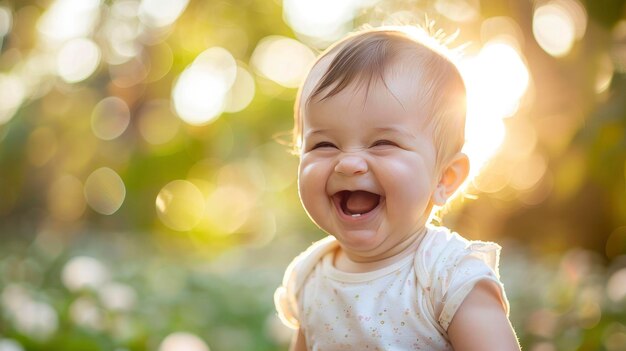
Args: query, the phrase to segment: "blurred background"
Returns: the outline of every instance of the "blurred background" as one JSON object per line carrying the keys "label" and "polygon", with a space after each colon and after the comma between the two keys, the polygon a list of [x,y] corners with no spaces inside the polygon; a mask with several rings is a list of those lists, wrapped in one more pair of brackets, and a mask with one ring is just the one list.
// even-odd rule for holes
{"label": "blurred background", "polygon": [[43,350],[187,351],[230,350],[286,350],[291,331],[282,326],[275,315],[272,296],[290,259],[322,235],[301,210],[296,187],[297,159],[281,141],[289,140],[295,91],[315,56],[337,38],[362,25],[413,24],[425,26],[433,36],[454,36],[449,46],[464,48],[460,66],[468,85],[469,107],[466,150],[472,158],[473,176],[465,196],[451,206],[441,222],[469,238],[497,241],[504,247],[500,270],[512,306],[511,319],[525,351],[626,350],[626,8],[624,0],[314,0],[166,0],[0,0],[0,351]]}

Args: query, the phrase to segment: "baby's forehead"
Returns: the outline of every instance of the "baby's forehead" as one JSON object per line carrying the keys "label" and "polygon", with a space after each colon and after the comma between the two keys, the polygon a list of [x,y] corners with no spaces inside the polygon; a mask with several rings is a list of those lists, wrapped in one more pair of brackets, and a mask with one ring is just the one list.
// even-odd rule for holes
{"label": "baby's forehead", "polygon": [[[431,99],[427,95],[432,94],[432,84],[428,83],[428,75],[427,68],[420,62],[412,59],[409,53],[403,55],[399,55],[385,62],[379,74],[369,70],[353,71],[353,77],[338,91],[332,92],[335,86],[344,83],[339,80],[333,82],[327,88],[320,91],[315,91],[326,74],[335,55],[328,55],[320,59],[310,72],[301,90],[302,113],[306,111],[310,105],[326,100],[340,94],[357,94],[371,99],[373,94],[379,94],[390,95],[393,99],[392,103],[399,103],[407,108],[413,108],[428,109],[431,105]],[[355,100],[363,102],[359,99]]]}

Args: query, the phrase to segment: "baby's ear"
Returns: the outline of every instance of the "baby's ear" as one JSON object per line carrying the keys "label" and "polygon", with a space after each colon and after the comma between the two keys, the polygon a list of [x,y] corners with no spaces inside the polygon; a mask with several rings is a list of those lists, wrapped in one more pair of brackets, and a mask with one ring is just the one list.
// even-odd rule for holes
{"label": "baby's ear", "polygon": [[463,153],[459,152],[454,156],[442,170],[441,177],[433,195],[433,200],[436,205],[443,206],[446,202],[464,182],[468,175],[469,171],[469,158]]}

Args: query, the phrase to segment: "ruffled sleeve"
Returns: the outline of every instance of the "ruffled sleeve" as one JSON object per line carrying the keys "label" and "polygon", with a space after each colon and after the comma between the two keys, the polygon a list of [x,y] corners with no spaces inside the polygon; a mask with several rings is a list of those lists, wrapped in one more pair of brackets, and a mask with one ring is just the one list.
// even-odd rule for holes
{"label": "ruffled sleeve", "polygon": [[494,242],[469,241],[455,233],[440,229],[435,235],[430,238],[430,246],[425,258],[422,262],[422,269],[427,277],[425,285],[431,300],[433,317],[437,322],[443,331],[447,330],[456,312],[464,300],[479,281],[492,281],[498,289],[503,307],[507,317],[509,313],[509,305],[505,292],[504,287],[499,278],[499,258],[501,247]]}
{"label": "ruffled sleeve", "polygon": [[298,310],[299,312],[297,297],[300,290],[309,274],[322,257],[328,252],[336,248],[339,245],[334,237],[329,236],[319,241],[314,243],[306,250],[300,254],[290,263],[285,272],[281,286],[277,288],[274,294],[274,302],[279,317],[284,324],[293,329],[298,329],[300,324],[298,317]]}

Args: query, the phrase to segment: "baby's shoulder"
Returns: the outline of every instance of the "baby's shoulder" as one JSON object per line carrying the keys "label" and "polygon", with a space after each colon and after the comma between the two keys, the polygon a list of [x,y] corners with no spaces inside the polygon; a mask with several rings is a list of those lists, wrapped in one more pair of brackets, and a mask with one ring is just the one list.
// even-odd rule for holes
{"label": "baby's shoulder", "polygon": [[293,259],[286,269],[283,279],[283,286],[284,286],[293,291],[294,295],[300,289],[309,274],[314,268],[317,263],[328,253],[336,249],[339,245],[336,239],[332,236],[328,236],[312,244],[305,250]]}
{"label": "baby's shoulder", "polygon": [[314,243],[296,257],[288,266],[283,277],[282,284],[276,290],[274,294],[274,300],[277,311],[280,318],[284,324],[293,328],[298,328],[299,324],[298,317],[298,309],[296,296],[304,283],[307,277],[324,255],[337,247],[338,243],[334,237],[329,236]]}
{"label": "baby's shoulder", "polygon": [[481,261],[497,272],[501,247],[497,243],[491,242],[473,240],[469,240],[445,227],[441,227],[429,226],[427,233],[416,253],[415,262],[416,273],[426,278],[432,278],[453,270],[462,260],[475,259]]}

